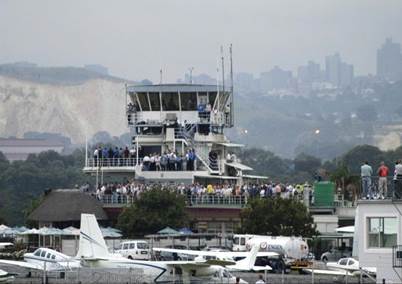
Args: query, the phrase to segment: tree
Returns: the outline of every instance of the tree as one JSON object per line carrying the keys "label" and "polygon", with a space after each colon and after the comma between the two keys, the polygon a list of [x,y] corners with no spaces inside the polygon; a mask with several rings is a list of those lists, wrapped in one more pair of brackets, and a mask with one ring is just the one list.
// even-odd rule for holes
{"label": "tree", "polygon": [[311,237],[317,233],[313,220],[305,205],[299,201],[291,199],[285,199],[277,197],[279,198],[256,199],[250,200],[246,208],[241,211],[241,232],[251,234],[269,234],[275,236],[283,235],[288,236],[296,236]]}
{"label": "tree", "polygon": [[118,220],[117,227],[121,229],[125,237],[142,236],[146,234],[154,233],[168,226],[175,228],[186,226],[188,223],[188,216],[185,210],[185,201],[184,196],[177,193],[159,189],[153,189],[143,193],[138,200],[133,203],[131,207],[127,208],[119,215]]}
{"label": "tree", "polygon": [[294,161],[295,169],[296,171],[307,172],[311,174],[315,173],[317,170],[321,165],[321,160],[315,157],[307,155],[303,153],[301,153],[296,157]]}

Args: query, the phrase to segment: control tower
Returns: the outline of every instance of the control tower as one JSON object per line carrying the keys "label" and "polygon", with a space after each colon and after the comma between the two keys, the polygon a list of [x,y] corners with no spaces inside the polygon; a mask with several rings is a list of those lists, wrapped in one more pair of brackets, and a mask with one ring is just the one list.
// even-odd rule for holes
{"label": "control tower", "polygon": [[111,158],[99,160],[93,157],[86,157],[84,172],[91,174],[119,174],[146,182],[179,182],[188,183],[199,182],[204,184],[228,182],[232,184],[242,184],[249,179],[253,180],[266,178],[246,174],[253,169],[242,164],[233,153],[235,149],[244,146],[232,143],[224,136],[224,130],[234,126],[233,100],[232,93],[221,86],[213,85],[183,84],[160,84],[158,85],[135,85],[126,87],[126,110],[127,124],[132,136],[132,143],[129,156],[122,158]]}

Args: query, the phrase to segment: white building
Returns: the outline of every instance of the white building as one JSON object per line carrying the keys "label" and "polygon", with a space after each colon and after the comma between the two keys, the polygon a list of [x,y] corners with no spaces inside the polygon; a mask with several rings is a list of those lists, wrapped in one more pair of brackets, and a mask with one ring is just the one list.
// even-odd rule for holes
{"label": "white building", "polygon": [[402,283],[402,246],[398,246],[402,240],[402,227],[401,223],[402,211],[402,200],[388,199],[384,200],[359,200],[357,206],[355,224],[355,231],[353,249],[353,255],[359,259],[360,266],[365,267],[377,267],[377,283],[383,283],[384,278],[386,283]]}

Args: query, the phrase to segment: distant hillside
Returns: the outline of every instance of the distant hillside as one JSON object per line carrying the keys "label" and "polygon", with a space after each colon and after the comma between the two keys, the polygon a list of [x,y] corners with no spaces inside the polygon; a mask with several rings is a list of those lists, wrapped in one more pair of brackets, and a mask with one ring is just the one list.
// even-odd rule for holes
{"label": "distant hillside", "polygon": [[22,66],[16,65],[0,65],[0,137],[6,137],[11,136],[22,137],[24,133],[29,131],[59,133],[71,138],[73,143],[84,143],[86,135],[89,138],[98,131],[105,130],[115,136],[127,132],[124,109],[125,105],[125,82],[121,79],[103,75],[80,68],[70,67],[58,67],[54,68],[30,66],[26,64]]}
{"label": "distant hillside", "polygon": [[0,76],[10,77],[21,80],[44,84],[53,84],[70,85],[81,84],[87,81],[98,79],[110,80],[118,82],[123,82],[123,79],[99,73],[80,67],[40,67],[35,64],[22,62],[24,63],[16,63],[0,65]]}

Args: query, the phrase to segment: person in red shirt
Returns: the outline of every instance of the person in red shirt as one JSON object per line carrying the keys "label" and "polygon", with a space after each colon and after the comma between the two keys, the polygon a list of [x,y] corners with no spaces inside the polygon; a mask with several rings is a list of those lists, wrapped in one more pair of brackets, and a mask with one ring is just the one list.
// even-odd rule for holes
{"label": "person in red shirt", "polygon": [[377,173],[379,177],[378,183],[378,187],[380,196],[380,198],[384,199],[387,195],[387,178],[389,171],[388,167],[387,167],[383,161],[382,161],[379,168],[378,167]]}

